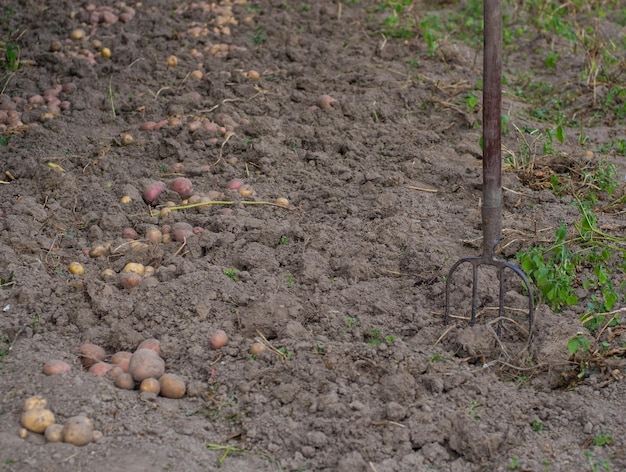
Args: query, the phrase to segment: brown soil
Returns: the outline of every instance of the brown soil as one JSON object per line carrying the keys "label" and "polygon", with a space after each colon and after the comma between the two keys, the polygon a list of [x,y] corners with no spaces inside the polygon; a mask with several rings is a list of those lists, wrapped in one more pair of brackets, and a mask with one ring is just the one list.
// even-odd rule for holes
{"label": "brown soil", "polygon": [[[352,472],[509,470],[518,458],[518,470],[580,471],[607,460],[613,470],[626,470],[624,443],[626,392],[620,359],[573,385],[567,341],[581,329],[578,319],[586,302],[555,315],[544,305],[537,306],[534,343],[528,348],[523,330],[508,325],[500,343],[494,329],[498,282],[489,269],[479,273],[481,320],[473,329],[466,325],[472,295],[467,268],[454,276],[451,329],[443,324],[445,276],[456,259],[481,254],[480,112],[468,113],[454,104],[481,74],[481,55],[464,44],[448,44],[431,57],[422,39],[384,39],[375,31],[382,18],[370,2],[312,1],[307,8],[278,1],[197,3],[156,0],[144,3],[127,22],[91,24],[88,2],[3,1],[15,13],[1,31],[19,38],[22,66],[5,84],[0,103],[19,114],[21,126],[4,129],[9,139],[0,154],[0,275],[4,284],[0,294],[0,471],[204,471],[327,471]],[[188,382],[188,394],[179,401],[122,389],[83,370],[75,350],[85,340],[103,346],[109,354],[133,350],[146,338],[159,338],[168,370]],[[517,250],[552,236],[560,219],[569,224],[580,217],[568,197],[556,197],[534,176],[504,173],[503,257],[513,257]],[[84,447],[46,442],[40,434],[18,437],[21,403],[33,393],[45,396],[60,422],[80,412],[90,417],[104,437]],[[185,174],[198,192],[216,192],[219,200],[233,202],[171,212],[167,217],[154,216],[142,198],[143,187],[152,180],[168,181]],[[183,241],[132,247],[121,235],[129,227],[142,237],[147,227],[185,222],[204,231]],[[153,267],[156,273],[131,290],[120,287],[114,277],[101,279],[104,268],[118,272],[130,261]],[[507,313],[525,327],[527,298],[513,276],[506,286]],[[67,375],[45,376],[41,368],[48,359],[63,359],[74,367]],[[56,87],[63,111],[28,99]],[[233,179],[243,179],[256,193],[245,199],[226,186]],[[208,339],[217,328],[229,333],[228,346],[212,351]],[[244,204],[241,200],[273,202],[280,196],[289,199],[289,207]],[[533,56],[508,57],[508,67],[523,69]],[[255,339],[272,347],[255,358],[248,351]],[[620,215],[605,213],[601,224],[623,228]],[[592,144],[612,135],[609,127],[590,131]],[[110,246],[108,255],[92,259],[87,252],[100,244]],[[157,204],[182,202],[177,193],[166,190]],[[84,276],[71,275],[67,268],[74,260],[84,265]],[[168,120],[158,130],[141,131],[144,122]],[[613,436],[608,447],[592,446],[599,434]],[[507,98],[506,108],[521,115],[524,105]],[[561,149],[580,158],[574,138]],[[504,138],[509,150],[521,146],[513,133]],[[322,94],[336,99],[328,109],[319,107]],[[66,39],[78,27],[86,31],[83,40]],[[191,122],[217,123],[191,131]],[[177,55],[178,65],[167,67],[168,55]],[[624,176],[624,164],[609,156]],[[111,58],[102,57],[102,47],[110,48]]]}

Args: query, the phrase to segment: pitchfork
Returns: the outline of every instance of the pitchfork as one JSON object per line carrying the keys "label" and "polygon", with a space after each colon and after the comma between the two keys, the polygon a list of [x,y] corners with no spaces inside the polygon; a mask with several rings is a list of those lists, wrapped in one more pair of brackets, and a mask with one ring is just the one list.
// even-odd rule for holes
{"label": "pitchfork", "polygon": [[471,263],[473,272],[472,301],[470,327],[476,323],[478,270],[479,266],[492,266],[496,268],[500,286],[499,293],[498,336],[501,335],[502,320],[504,316],[504,269],[510,269],[521,279],[528,293],[529,305],[529,343],[532,338],[532,332],[534,313],[532,289],[528,279],[522,270],[513,264],[495,257],[495,249],[500,239],[502,220],[501,157],[501,91],[502,69],[502,0],[484,0],[484,40],[483,83],[483,199],[481,209],[483,237],[482,256],[462,258],[453,265],[448,274],[446,285],[445,325],[449,324],[450,314],[450,284],[451,276],[462,263]]}

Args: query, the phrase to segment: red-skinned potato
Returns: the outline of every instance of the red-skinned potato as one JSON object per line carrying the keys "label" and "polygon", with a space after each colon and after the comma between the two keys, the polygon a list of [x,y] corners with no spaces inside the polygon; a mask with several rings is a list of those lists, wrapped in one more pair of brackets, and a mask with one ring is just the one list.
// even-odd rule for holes
{"label": "red-skinned potato", "polygon": [[103,361],[106,356],[105,350],[101,347],[97,345],[90,343],[83,343],[79,348],[79,354],[81,355],[83,367],[88,368],[94,364],[98,362]]}
{"label": "red-skinned potato", "polygon": [[137,348],[138,349],[150,349],[156,352],[156,353],[160,358],[162,355],[162,353],[159,340],[152,338],[151,339],[147,339],[141,342]]}
{"label": "red-skinned potato", "polygon": [[210,339],[210,344],[212,348],[216,350],[221,348],[225,346],[228,342],[228,338],[226,332],[222,330],[216,330]]}
{"label": "red-skinned potato", "polygon": [[143,193],[143,198],[145,202],[149,204],[153,204],[157,202],[162,192],[165,190],[166,186],[164,182],[158,181],[154,181],[156,182],[152,182],[145,187]]}
{"label": "red-skinned potato", "polygon": [[120,351],[113,355],[111,359],[111,363],[115,366],[120,368],[124,372],[128,372],[129,364],[132,353],[124,351]]}
{"label": "red-skinned potato", "polygon": [[189,223],[183,222],[177,222],[172,226],[171,230],[172,240],[179,242],[184,242],[190,237],[194,234],[194,229]]}
{"label": "red-skinned potato", "polygon": [[71,371],[71,367],[68,363],[61,360],[52,359],[46,362],[43,367],[43,373],[47,375],[56,375],[68,373]]}
{"label": "red-skinned potato", "polygon": [[173,191],[180,195],[181,198],[185,199],[190,197],[193,193],[193,186],[192,182],[188,179],[184,177],[178,177],[169,182],[168,186],[169,190]]}
{"label": "red-skinned potato", "polygon": [[156,353],[156,352],[150,349],[137,349],[130,359],[129,372],[136,381],[140,382],[145,379],[150,377],[157,378],[161,377],[164,373],[165,369],[165,362]]}
{"label": "red-skinned potato", "polygon": [[92,365],[89,369],[89,373],[91,373],[97,376],[102,377],[106,375],[111,371],[113,367],[111,364],[104,362],[96,362],[98,363]]}

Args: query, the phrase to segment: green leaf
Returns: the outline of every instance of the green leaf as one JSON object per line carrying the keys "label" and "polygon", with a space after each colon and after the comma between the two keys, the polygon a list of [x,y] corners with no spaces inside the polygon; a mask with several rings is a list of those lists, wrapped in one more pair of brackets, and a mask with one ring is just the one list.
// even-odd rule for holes
{"label": "green leaf", "polygon": [[575,295],[570,295],[566,298],[566,302],[568,306],[572,306],[578,303],[579,298]]}
{"label": "green leaf", "polygon": [[570,339],[567,344],[567,348],[570,355],[573,355],[579,350],[580,346],[580,339],[578,336]]}
{"label": "green leaf", "polygon": [[562,144],[564,143],[565,139],[565,132],[563,127],[562,124],[559,124],[556,129],[556,139]]}

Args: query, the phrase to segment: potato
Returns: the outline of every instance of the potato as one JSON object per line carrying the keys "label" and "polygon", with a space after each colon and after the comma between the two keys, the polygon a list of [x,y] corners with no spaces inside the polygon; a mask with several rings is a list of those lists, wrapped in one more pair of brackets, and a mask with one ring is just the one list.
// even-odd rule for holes
{"label": "potato", "polygon": [[80,276],[84,275],[84,269],[83,265],[78,262],[73,262],[69,264],[68,269],[71,274],[75,275]]}
{"label": "potato", "polygon": [[140,275],[141,276],[143,276],[145,272],[145,267],[143,264],[130,262],[124,266],[123,271],[124,272],[133,272]]}
{"label": "potato", "polygon": [[145,238],[146,240],[155,244],[159,244],[163,241],[163,236],[161,231],[158,227],[154,226],[150,225],[152,226],[147,227],[145,231]]}
{"label": "potato", "polygon": [[332,97],[328,95],[322,95],[317,99],[316,104],[319,108],[326,110],[330,109],[334,106],[332,105],[338,101]]}
{"label": "potato", "polygon": [[101,347],[97,345],[89,343],[85,343],[80,346],[79,351],[80,356],[81,354],[83,367],[88,368],[94,364],[98,362],[103,361],[106,356],[105,350]]}
{"label": "potato", "polygon": [[44,433],[45,439],[49,442],[63,442],[63,424],[56,424],[51,424],[46,428]]}
{"label": "potato", "polygon": [[142,392],[149,392],[153,393],[157,396],[159,394],[161,389],[159,381],[155,378],[150,377],[143,380],[140,385],[139,390]]}
{"label": "potato", "polygon": [[156,352],[156,354],[160,357],[162,357],[162,351],[160,347],[160,343],[159,340],[152,338],[145,340],[141,342],[137,348],[138,349],[150,349]]}
{"label": "potato", "polygon": [[113,365],[111,369],[106,372],[106,376],[114,380],[118,376],[123,373],[126,372],[118,365]]}
{"label": "potato", "polygon": [[135,382],[131,374],[126,372],[121,372],[114,380],[114,385],[119,388],[129,390],[134,390],[135,386]]}
{"label": "potato", "polygon": [[190,237],[194,234],[194,229],[189,223],[183,222],[177,222],[172,226],[171,233],[173,240],[179,242],[184,242]]}
{"label": "potato", "polygon": [[102,377],[106,375],[111,371],[113,367],[111,364],[104,362],[96,362],[98,363],[92,365],[89,369],[88,371],[93,374],[97,376]]}
{"label": "potato", "polygon": [[43,396],[37,395],[36,396],[32,396],[25,400],[23,407],[23,411],[27,411],[33,409],[45,409],[47,406],[47,400]]}
{"label": "potato", "polygon": [[143,197],[145,202],[149,204],[153,204],[157,202],[161,193],[165,190],[166,186],[164,182],[156,181],[157,182],[152,182],[145,187],[143,193]]}
{"label": "potato", "polygon": [[141,381],[150,377],[159,378],[164,374],[165,368],[165,362],[157,354],[154,350],[141,348],[143,349],[137,349],[131,358],[129,366],[129,372],[136,381]]}
{"label": "potato", "polygon": [[289,207],[289,203],[288,199],[283,197],[280,197],[275,200],[275,204],[280,206],[283,207],[287,208]]}
{"label": "potato", "polygon": [[127,289],[133,288],[137,286],[141,283],[142,279],[141,275],[134,272],[123,272],[119,274],[119,279],[118,279],[120,287]]}
{"label": "potato", "polygon": [[173,191],[179,194],[181,198],[185,199],[193,195],[193,186],[192,182],[188,179],[184,177],[178,177],[169,182],[168,186],[169,190]]}
{"label": "potato", "polygon": [[186,386],[184,380],[180,377],[174,374],[163,374],[159,379],[160,389],[160,395],[167,398],[176,399],[182,398],[186,392]]}
{"label": "potato", "polygon": [[64,442],[72,444],[76,446],[84,446],[93,440],[93,432],[94,430],[92,421],[85,416],[79,415],[80,416],[75,416],[68,419],[63,427],[62,434]]}
{"label": "potato", "polygon": [[46,362],[43,367],[43,373],[47,375],[54,375],[63,374],[67,373],[71,371],[71,366],[67,363],[61,360],[52,359]]}
{"label": "potato", "polygon": [[23,427],[32,432],[39,433],[43,433],[47,427],[55,422],[55,417],[51,410],[43,408],[33,408],[23,412],[20,420]]}
{"label": "potato", "polygon": [[[116,353],[111,357],[111,364],[116,365],[120,365],[120,367],[124,367],[123,363],[126,363],[126,368],[128,365],[128,363],[132,354],[131,352],[124,351],[120,351]],[[127,371],[127,367],[125,370]]]}
{"label": "potato", "polygon": [[251,345],[250,350],[250,354],[256,356],[263,354],[266,350],[267,349],[265,345],[260,342],[256,342]]}
{"label": "potato", "polygon": [[221,348],[225,346],[228,342],[228,338],[226,332],[222,330],[217,330],[211,337],[209,341],[211,348],[216,350]]}

